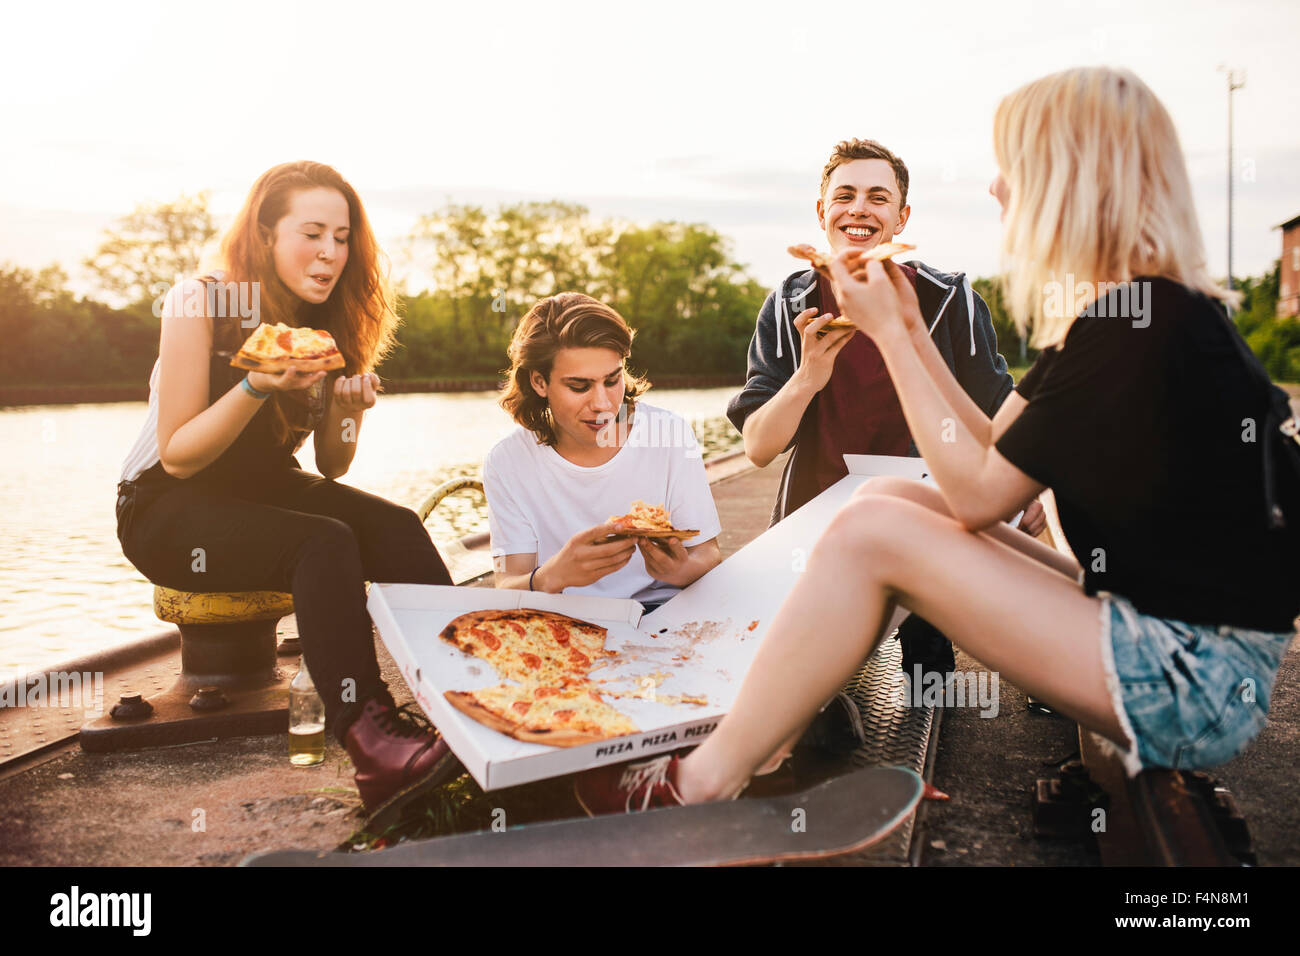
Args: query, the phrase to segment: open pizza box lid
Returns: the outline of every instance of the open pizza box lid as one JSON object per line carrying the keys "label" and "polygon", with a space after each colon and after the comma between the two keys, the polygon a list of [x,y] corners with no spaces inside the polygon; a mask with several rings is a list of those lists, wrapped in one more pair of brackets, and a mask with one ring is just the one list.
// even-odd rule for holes
{"label": "open pizza box lid", "polygon": [[[513,590],[388,583],[372,584],[367,609],[419,705],[445,737],[449,746],[484,790],[493,790],[666,752],[701,743],[730,707],[767,628],[804,567],[812,548],[837,512],[869,475],[898,474],[922,478],[921,460],[846,455],[851,474],[770,529],[648,616],[637,601]],[[606,697],[609,703],[637,723],[640,733],[568,748],[517,741],[483,725],[451,706],[443,692],[473,690],[503,682],[489,663],[461,652],[437,636],[452,619],[470,611],[521,608],[555,611],[606,627],[606,647],[618,652],[617,662],[591,672],[600,690],[641,691],[645,697]],[[662,701],[657,698],[685,695],[705,697],[706,705]]]}

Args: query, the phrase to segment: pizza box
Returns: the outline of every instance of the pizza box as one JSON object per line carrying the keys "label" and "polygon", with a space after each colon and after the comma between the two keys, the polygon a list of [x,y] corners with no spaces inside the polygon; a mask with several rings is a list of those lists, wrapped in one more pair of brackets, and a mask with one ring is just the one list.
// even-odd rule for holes
{"label": "pizza box", "polygon": [[[377,582],[369,588],[368,609],[380,635],[419,704],[483,790],[493,790],[666,752],[703,742],[730,707],[769,624],[802,571],[812,547],[856,488],[872,475],[893,473],[922,479],[925,469],[921,460],[846,455],[852,473],[760,536],[649,615],[633,600],[512,590]],[[489,663],[467,655],[437,636],[454,617],[476,610],[520,608],[554,611],[606,627],[606,647],[620,652],[615,662],[592,671],[592,677],[604,682],[600,689],[640,694],[606,699],[641,728],[639,733],[569,748],[517,741],[481,724],[449,705],[443,692],[493,686],[502,680]],[[703,706],[670,700],[681,695],[706,698]]]}
{"label": "pizza box", "polygon": [[[407,584],[372,584],[367,609],[419,705],[445,736],[448,744],[484,790],[493,790],[671,750],[697,742],[713,729],[733,696],[730,677],[743,675],[758,639],[751,633],[701,633],[694,640],[683,634],[652,634],[639,627],[643,608],[637,601],[522,591]],[[642,733],[574,747],[556,747],[518,741],[483,725],[452,707],[442,694],[449,690],[474,690],[503,682],[490,663],[468,655],[438,638],[441,631],[455,617],[474,610],[521,608],[555,611],[606,627],[606,647],[620,652],[616,660],[591,672],[601,690],[644,695],[637,697],[607,697],[608,701],[642,728]],[[682,695],[706,698],[705,706],[659,699]]]}
{"label": "pizza box", "polygon": [[[643,629],[673,628],[699,619],[758,620],[754,633],[761,638],[803,571],[813,548],[841,508],[870,477],[885,475],[932,481],[922,459],[912,457],[844,455],[850,474],[767,530],[651,614],[645,616],[640,624]],[[887,630],[892,630],[910,613],[899,608]],[[729,706],[739,688],[739,680],[735,681],[725,702]]]}

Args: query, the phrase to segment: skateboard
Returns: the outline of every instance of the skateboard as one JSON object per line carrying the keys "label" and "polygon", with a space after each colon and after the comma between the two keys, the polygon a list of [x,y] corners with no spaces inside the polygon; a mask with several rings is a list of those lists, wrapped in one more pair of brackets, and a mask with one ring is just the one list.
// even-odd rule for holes
{"label": "skateboard", "polygon": [[282,850],[251,855],[240,864],[252,867],[365,866],[724,866],[826,858],[864,849],[884,839],[907,820],[922,797],[925,783],[914,771],[900,767],[874,767],[854,771],[793,794],[656,809],[650,811],[565,820],[480,831],[400,844],[388,849],[361,853],[303,850]]}

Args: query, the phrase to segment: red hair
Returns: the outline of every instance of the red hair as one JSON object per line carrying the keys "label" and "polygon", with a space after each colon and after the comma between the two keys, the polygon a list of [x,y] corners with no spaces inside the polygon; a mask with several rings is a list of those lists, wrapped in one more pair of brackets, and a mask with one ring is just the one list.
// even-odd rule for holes
{"label": "red hair", "polygon": [[[277,165],[258,178],[221,243],[221,258],[228,282],[258,282],[262,322],[329,330],[347,364],[338,374],[351,375],[371,371],[392,348],[398,321],[388,277],[388,260],[379,247],[360,199],[353,187],[332,167],[317,162],[301,161]],[[276,224],[287,214],[292,197],[299,192],[319,188],[336,189],[346,200],[349,211],[348,259],[334,289],[324,304],[307,303],[285,287],[275,270],[272,247]],[[275,433],[282,441],[293,431],[307,432],[306,392],[278,392],[273,396]],[[243,328],[238,317],[214,318],[214,345],[235,350],[254,329]]]}

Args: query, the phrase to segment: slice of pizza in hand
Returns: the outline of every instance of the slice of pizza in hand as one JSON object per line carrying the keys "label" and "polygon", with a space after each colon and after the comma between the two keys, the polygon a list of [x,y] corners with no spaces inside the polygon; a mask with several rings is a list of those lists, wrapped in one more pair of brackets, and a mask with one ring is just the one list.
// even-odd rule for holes
{"label": "slice of pizza in hand", "polygon": [[621,516],[611,516],[609,520],[617,523],[618,533],[624,536],[663,539],[675,537],[685,540],[698,536],[699,531],[673,528],[669,514],[662,505],[652,506],[638,499],[632,505],[628,514]]}
{"label": "slice of pizza in hand", "polygon": [[[811,262],[814,268],[825,273],[836,256],[830,253],[823,253],[807,243],[788,247],[788,251],[791,255]],[[872,259],[884,261],[900,253],[914,250],[916,246],[911,244],[898,242],[881,243],[862,252],[860,259],[864,261]]]}
{"label": "slice of pizza in hand", "polygon": [[344,368],[346,361],[327,331],[293,327],[279,323],[272,325],[262,323],[245,341],[230,363],[234,367],[255,371],[277,374],[293,369],[306,372]]}
{"label": "slice of pizza in hand", "polygon": [[[835,257],[829,253],[823,253],[807,243],[788,247],[788,252],[794,256],[811,262],[814,269],[828,277],[830,264]],[[910,244],[897,242],[889,242],[879,244],[865,251],[859,261],[863,262],[870,259],[885,260],[899,253],[914,250],[915,246]],[[841,315],[824,324],[818,332],[819,337],[832,330],[856,328],[852,322]]]}

